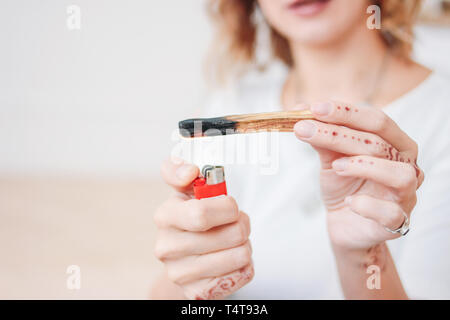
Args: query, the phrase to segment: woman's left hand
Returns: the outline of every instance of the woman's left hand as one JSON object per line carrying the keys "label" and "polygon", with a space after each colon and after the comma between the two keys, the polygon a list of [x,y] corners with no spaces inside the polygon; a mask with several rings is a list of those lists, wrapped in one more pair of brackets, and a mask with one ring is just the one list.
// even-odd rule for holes
{"label": "woman's left hand", "polygon": [[319,153],[322,167],[320,180],[323,200],[328,211],[328,231],[333,245],[345,249],[368,249],[389,240],[399,237],[399,233],[391,233],[385,229],[397,230],[405,221],[405,214],[409,217],[416,203],[416,191],[423,181],[425,175],[416,165],[418,150],[417,144],[397,126],[395,122],[379,109],[367,107],[357,107],[337,102],[327,102],[313,105],[310,108],[318,121],[311,120],[298,122],[293,130],[299,139],[312,145]]}

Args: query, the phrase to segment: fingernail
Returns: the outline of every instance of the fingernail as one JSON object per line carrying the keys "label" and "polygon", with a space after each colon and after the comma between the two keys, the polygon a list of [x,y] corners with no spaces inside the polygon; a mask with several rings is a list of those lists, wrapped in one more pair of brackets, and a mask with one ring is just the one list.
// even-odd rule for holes
{"label": "fingernail", "polygon": [[311,106],[311,111],[316,114],[324,116],[327,115],[331,112],[332,108],[332,107],[331,103],[327,102],[326,103],[322,103],[314,104]]}
{"label": "fingernail", "polygon": [[344,201],[345,204],[350,205],[352,201],[352,197],[351,196],[347,196]]}
{"label": "fingernail", "polygon": [[341,158],[339,159],[334,161],[332,164],[333,169],[337,171],[342,171],[346,170],[347,166],[348,166],[349,160],[348,158]]}
{"label": "fingernail", "polygon": [[184,164],[186,165],[183,165],[176,170],[176,175],[178,178],[179,179],[183,181],[193,178],[193,173],[194,175],[195,168],[193,165],[189,164]]}
{"label": "fingernail", "polygon": [[306,138],[310,138],[315,134],[316,128],[316,127],[312,122],[308,121],[300,121],[295,125],[294,130],[299,137]]}

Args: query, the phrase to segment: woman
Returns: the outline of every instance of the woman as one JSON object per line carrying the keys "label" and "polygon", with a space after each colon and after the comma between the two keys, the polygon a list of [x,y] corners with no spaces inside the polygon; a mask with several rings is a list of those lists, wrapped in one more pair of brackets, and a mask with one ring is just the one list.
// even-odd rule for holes
{"label": "woman", "polygon": [[[303,298],[316,299],[332,298],[367,299],[450,298],[450,197],[450,131],[448,81],[438,74],[412,61],[410,57],[412,25],[420,4],[418,0],[405,1],[391,0],[372,1],[364,0],[212,0],[213,17],[218,24],[222,52],[220,66],[230,74],[257,64],[256,43],[258,38],[256,12],[261,12],[270,30],[271,44],[275,58],[283,63],[283,68],[275,64],[263,73],[247,72],[233,89],[217,95],[207,108],[206,115],[216,115],[310,108],[318,121],[301,121],[294,127],[295,135],[284,134],[279,136],[277,171],[262,176],[255,165],[231,165],[226,168],[230,196],[199,200],[192,199],[192,182],[199,174],[198,167],[185,161],[167,161],[162,168],[162,176],[178,192],[160,207],[154,216],[159,231],[155,252],[164,263],[167,271],[153,287],[153,298],[176,298],[205,299],[230,297],[253,299]],[[382,30],[369,28],[376,20],[367,11],[377,14],[374,4],[381,8]],[[411,217],[411,233],[407,226]]]}

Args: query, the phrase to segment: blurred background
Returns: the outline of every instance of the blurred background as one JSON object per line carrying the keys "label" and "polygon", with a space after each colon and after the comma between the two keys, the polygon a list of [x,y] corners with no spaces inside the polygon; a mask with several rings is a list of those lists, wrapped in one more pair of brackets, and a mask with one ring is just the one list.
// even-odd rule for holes
{"label": "blurred background", "polygon": [[[151,282],[162,268],[153,257],[154,228],[152,224],[153,211],[169,192],[159,177],[159,167],[162,160],[169,156],[178,120],[191,116],[202,105],[207,89],[202,70],[211,34],[211,28],[205,10],[205,0],[175,1],[137,0],[0,0],[0,299],[38,299],[124,298],[147,299]],[[450,6],[448,1],[426,0],[417,34],[415,57],[420,62],[450,76]],[[81,271],[81,289],[68,290],[66,283],[69,276],[66,272],[69,265],[78,265]]]}

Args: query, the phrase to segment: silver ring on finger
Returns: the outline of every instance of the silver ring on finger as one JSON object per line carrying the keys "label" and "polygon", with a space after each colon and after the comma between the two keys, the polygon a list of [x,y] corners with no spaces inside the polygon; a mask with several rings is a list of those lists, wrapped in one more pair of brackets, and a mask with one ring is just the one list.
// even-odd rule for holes
{"label": "silver ring on finger", "polygon": [[404,220],[401,226],[398,228],[394,230],[391,229],[387,227],[385,227],[385,230],[391,233],[395,234],[399,233],[403,236],[404,236],[409,232],[410,228],[410,222],[409,218],[405,212],[402,212],[404,216]]}

